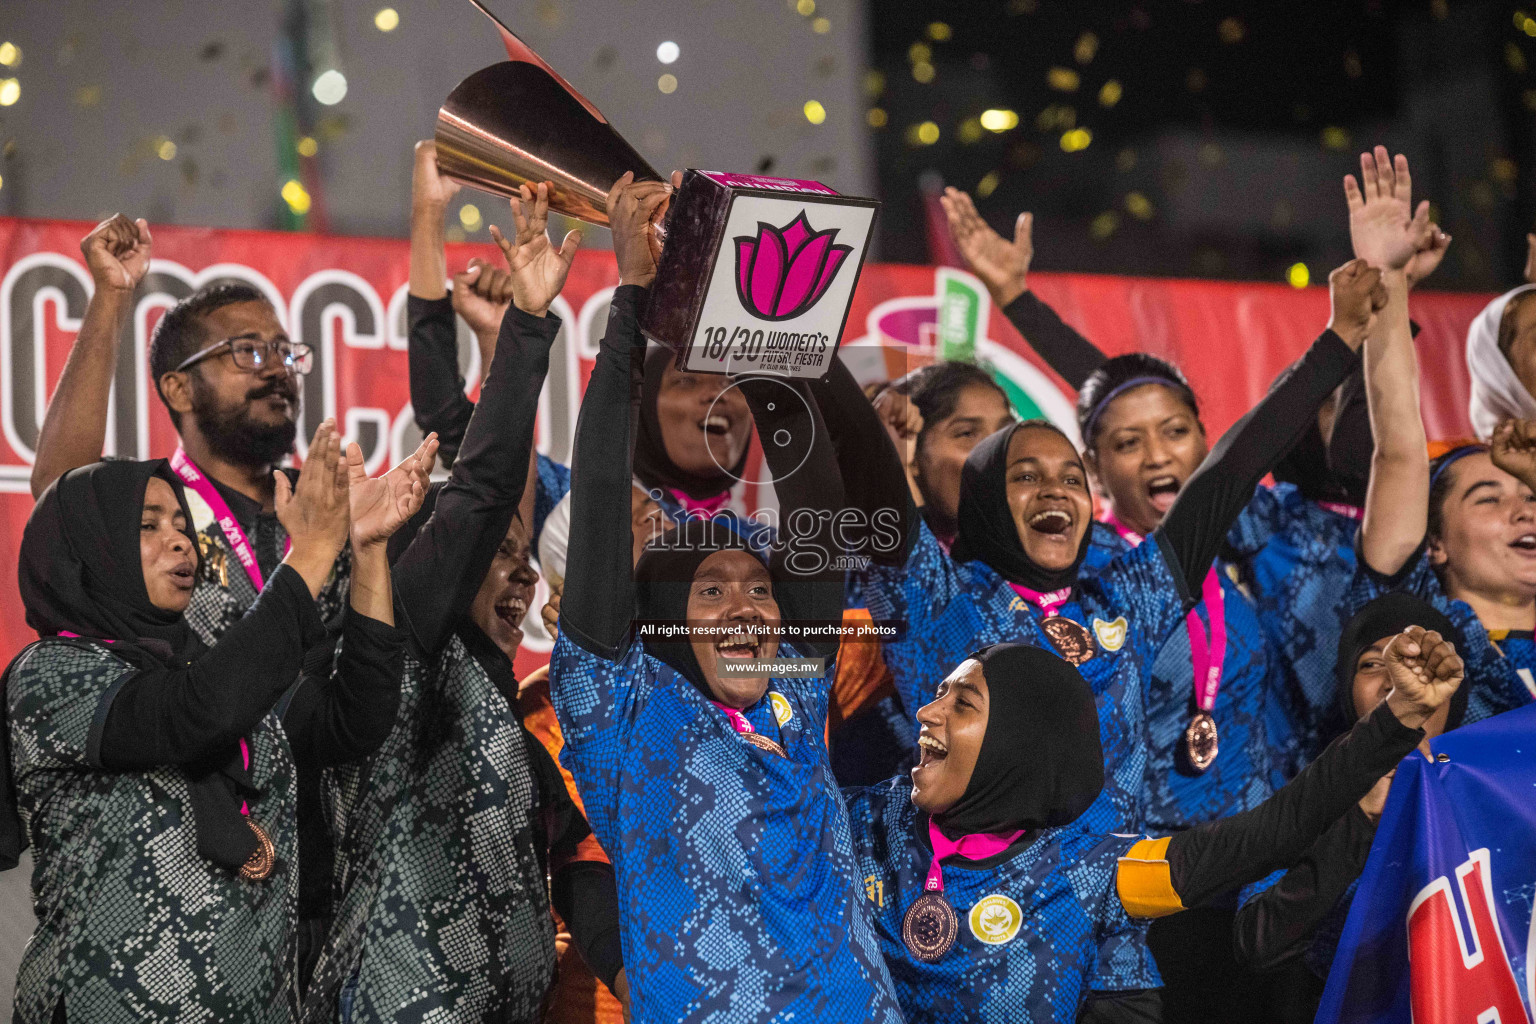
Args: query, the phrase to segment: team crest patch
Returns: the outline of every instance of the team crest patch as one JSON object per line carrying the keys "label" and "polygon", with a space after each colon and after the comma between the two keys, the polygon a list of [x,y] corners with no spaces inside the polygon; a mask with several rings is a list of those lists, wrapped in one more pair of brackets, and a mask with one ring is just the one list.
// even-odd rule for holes
{"label": "team crest patch", "polygon": [[1124,644],[1127,634],[1127,621],[1123,615],[1109,622],[1097,618],[1093,619],[1093,628],[1100,645],[1107,651],[1118,651]]}
{"label": "team crest patch", "polygon": [[972,907],[968,916],[970,930],[975,938],[984,943],[994,945],[1006,943],[1015,937],[1022,923],[1022,910],[1015,901],[1003,894],[993,894],[983,898]]}
{"label": "team crest patch", "polygon": [[792,720],[794,713],[789,701],[784,695],[776,691],[770,691],[768,695],[771,707],[776,720],[781,727]]}

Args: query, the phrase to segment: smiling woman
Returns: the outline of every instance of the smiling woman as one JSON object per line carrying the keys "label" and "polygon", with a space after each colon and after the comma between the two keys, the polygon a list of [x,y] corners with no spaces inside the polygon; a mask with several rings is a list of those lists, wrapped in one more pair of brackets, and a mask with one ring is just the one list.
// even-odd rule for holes
{"label": "smiling woman", "polygon": [[[838,640],[780,642],[775,627],[840,621],[844,573],[825,562],[812,574],[796,573],[788,557],[764,558],[726,522],[694,517],[650,542],[632,569],[629,491],[632,358],[646,346],[637,319],[648,293],[630,280],[649,281],[653,267],[624,270],[646,248],[644,219],[634,210],[613,227],[622,278],[578,420],[569,554],[557,643],[551,659],[551,688],[571,767],[598,838],[618,873],[626,955],[637,1020],[670,1022],[730,1016],[747,1024],[790,1018],[832,1024],[855,1020],[894,1024],[902,1018],[867,918],[860,908],[843,804],[832,777],[825,742],[828,681],[735,670],[774,656],[833,655]],[[790,439],[765,451],[786,522],[822,523],[844,504],[841,473],[814,396],[799,382],[743,380],[736,389],[761,433]],[[615,191],[621,210],[647,187]],[[702,417],[709,404],[699,401],[688,415]],[[721,958],[721,942],[744,953]],[[782,401],[786,387],[803,400]]]}

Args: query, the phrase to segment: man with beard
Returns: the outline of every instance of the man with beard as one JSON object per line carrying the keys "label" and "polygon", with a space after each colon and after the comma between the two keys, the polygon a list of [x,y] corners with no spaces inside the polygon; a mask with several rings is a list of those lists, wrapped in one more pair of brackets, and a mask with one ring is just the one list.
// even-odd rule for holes
{"label": "man with beard", "polygon": [[[170,464],[184,483],[199,544],[199,579],[185,614],[203,642],[212,645],[245,614],[284,557],[288,539],[275,514],[275,471],[295,446],[301,378],[313,362],[308,346],[291,342],[267,296],[249,285],[226,281],[205,286],[166,312],[156,328],[148,356],[151,375],[181,440]],[[134,290],[149,267],[151,238],[147,223],[116,215],[93,230],[80,245],[96,285],[80,330],[44,419],[31,480],[34,497],[67,470],[99,460],[105,437],[108,402],[119,340],[134,308]],[[332,842],[321,803],[319,771],[298,772],[299,889],[298,984],[306,985],[329,919]],[[329,628],[338,625],[347,602],[351,559],[344,549],[316,603]],[[329,644],[309,652],[314,660],[329,654]]]}

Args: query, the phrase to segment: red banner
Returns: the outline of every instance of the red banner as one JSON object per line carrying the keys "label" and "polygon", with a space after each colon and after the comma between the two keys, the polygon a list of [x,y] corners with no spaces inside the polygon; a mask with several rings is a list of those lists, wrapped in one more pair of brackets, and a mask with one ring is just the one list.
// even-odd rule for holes
{"label": "red banner", "polygon": [[[224,277],[247,281],[269,295],[292,336],[316,349],[316,367],[305,382],[302,440],[329,414],[363,447],[371,472],[386,467],[417,442],[408,395],[405,321],[408,246],[404,240],[344,238],[246,231],[156,227],[153,261],[121,348],[113,400],[108,410],[108,452],[139,457],[169,456],[176,438],[146,372],[147,342],[159,313],[201,285]],[[1200,397],[1205,424],[1215,438],[1261,397],[1276,374],[1303,351],[1328,320],[1327,288],[1040,273],[1031,276],[1032,287],[1068,321],[1108,352],[1149,351],[1180,364]],[[13,576],[19,540],[31,504],[28,477],[45,403],[58,378],[92,290],[79,248],[89,223],[0,219],[0,553],[7,575],[0,592],[0,657],[7,660],[30,639]],[[1021,412],[1045,414],[1073,433],[1070,390],[1034,356],[972,277],[954,269],[904,265],[866,265],[855,292],[844,344],[856,373],[866,380],[889,377],[936,357],[973,354],[997,371]],[[603,327],[616,267],[607,252],[580,252],[555,311],[565,319],[540,407],[539,448],[568,462],[577,406]],[[1423,293],[1412,298],[1423,377],[1423,410],[1431,437],[1467,435],[1467,374],[1463,354],[1466,327],[1491,296]],[[461,269],[472,255],[500,258],[492,245],[450,245],[449,268]],[[518,668],[525,672],[541,661],[547,641],[533,629]],[[460,325],[467,380],[475,380],[479,370],[467,327]]]}

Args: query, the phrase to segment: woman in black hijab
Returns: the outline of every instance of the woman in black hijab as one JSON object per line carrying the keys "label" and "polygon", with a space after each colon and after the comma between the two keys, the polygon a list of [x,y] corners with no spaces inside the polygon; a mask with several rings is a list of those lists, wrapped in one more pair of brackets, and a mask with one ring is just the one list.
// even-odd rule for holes
{"label": "woman in black hijab", "polygon": [[1159,1019],[1158,990],[1127,990],[1124,959],[1137,956],[1132,918],[1172,914],[1293,860],[1423,738],[1425,725],[1449,703],[1461,682],[1462,665],[1451,644],[1421,632],[1396,636],[1386,657],[1393,691],[1295,780],[1256,809],[1159,839],[1105,834],[1083,818],[1105,780],[1093,690],[1071,664],[1038,647],[998,643],[973,654],[939,685],[935,701],[919,710],[921,759],[909,777],[847,793],[855,853],[879,940],[909,1024],[948,1024],[974,1020],[1113,1021]]}
{"label": "woman in black hijab", "polygon": [[[1238,912],[1234,924],[1235,951],[1241,962],[1270,971],[1301,961],[1314,983],[1294,1018],[1310,1020],[1314,1017],[1360,874],[1364,869],[1393,773],[1389,773],[1329,828],[1276,882],[1255,889]],[[1427,602],[1405,592],[1391,592],[1370,602],[1346,624],[1339,640],[1335,669],[1340,726],[1368,717],[1390,682],[1386,647],[1394,637],[1414,627],[1459,646],[1463,638],[1450,620]],[[1466,711],[1469,686],[1460,687],[1424,724],[1419,752],[1430,758],[1429,740],[1458,727]]]}
{"label": "woman in black hijab", "polygon": [[[195,1007],[210,1020],[287,1021],[293,1016],[291,955],[297,881],[294,764],[323,765],[361,756],[382,740],[392,720],[399,683],[402,634],[394,627],[385,540],[422,500],[432,443],[384,478],[368,481],[355,444],[343,460],[334,423],[328,419],[318,430],[295,486],[278,479],[277,513],[293,545],[252,610],[212,648],[202,647],[183,617],[196,576],[197,548],[181,483],[165,462],[101,462],[61,476],[40,498],[23,535],[19,582],[29,624],[41,635],[6,670],[4,698],[15,786],[3,785],[0,835],[19,825],[10,847],[34,846],[37,931],[28,946],[16,982],[16,1020],[28,1024],[56,1021],[125,1022],[178,1017]],[[314,602],[350,532],[355,570],[340,656],[312,666],[305,653],[326,639]]]}
{"label": "woman in black hijab", "polygon": [[633,477],[675,519],[689,512],[719,512],[745,469],[753,427],[751,414],[738,389],[725,387],[727,378],[676,369],[676,353],[660,345],[648,349],[644,363],[639,421],[634,444]]}

